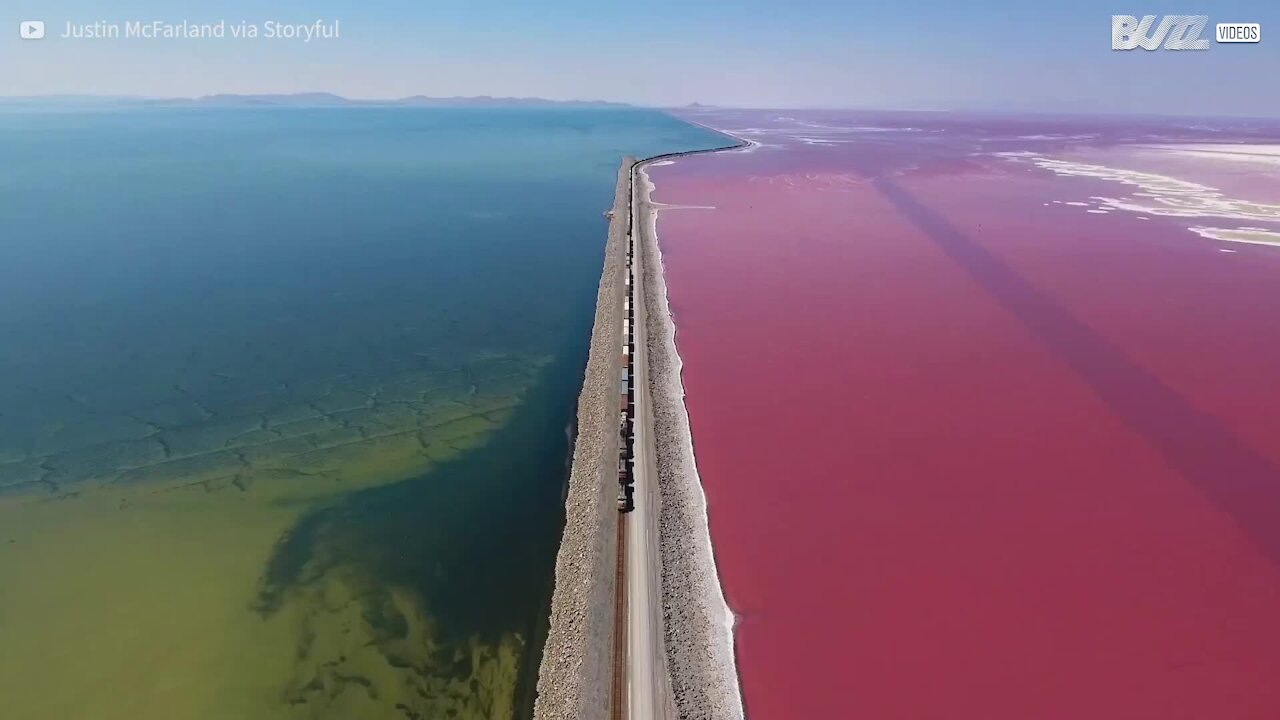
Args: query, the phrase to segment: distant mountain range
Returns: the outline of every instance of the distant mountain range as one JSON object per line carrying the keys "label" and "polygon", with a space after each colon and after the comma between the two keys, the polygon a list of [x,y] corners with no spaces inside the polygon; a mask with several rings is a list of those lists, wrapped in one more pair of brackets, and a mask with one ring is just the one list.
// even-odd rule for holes
{"label": "distant mountain range", "polygon": [[333,93],[315,93],[242,95],[236,94],[219,94],[200,97],[146,100],[147,104],[220,106],[325,107],[363,106],[394,106],[460,108],[531,108],[554,107],[581,108],[619,108],[634,107],[628,104],[593,100],[589,101],[578,100],[564,101],[525,97],[460,96],[450,97],[433,97],[418,95],[396,99],[378,100],[365,100],[349,99]]}
{"label": "distant mountain range", "polygon": [[102,105],[130,105],[135,104],[177,106],[268,107],[349,107],[391,106],[457,108],[624,108],[636,107],[630,104],[592,100],[575,100],[563,101],[532,97],[505,97],[477,96],[433,97],[418,95],[395,99],[352,99],[325,92],[288,94],[217,94],[191,98],[151,98],[132,96],[81,95],[0,96],[0,105],[40,105],[44,104],[97,106]]}

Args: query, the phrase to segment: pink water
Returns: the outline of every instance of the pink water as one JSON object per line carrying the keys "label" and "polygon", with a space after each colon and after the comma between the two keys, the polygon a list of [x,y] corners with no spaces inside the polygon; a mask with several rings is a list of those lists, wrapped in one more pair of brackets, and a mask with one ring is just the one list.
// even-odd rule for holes
{"label": "pink water", "polygon": [[[1140,719],[1280,717],[1280,321],[1280,247],[1219,242],[1190,233],[1188,225],[1235,220],[1091,213],[1066,203],[1138,191],[1113,181],[1058,175],[997,151],[1125,160],[1133,142],[1205,141],[1194,127],[938,116],[716,112],[691,118],[765,143],[753,151],[691,157],[651,170],[658,202],[716,208],[665,210],[658,221],[699,469],[708,498],[712,538],[728,601],[738,617],[736,654],[750,718]],[[1201,184],[1239,187],[1241,172],[1275,180],[1268,166],[1189,165],[1181,158],[1169,164]],[[1278,128],[1239,126],[1226,131],[1255,143],[1280,135]]]}

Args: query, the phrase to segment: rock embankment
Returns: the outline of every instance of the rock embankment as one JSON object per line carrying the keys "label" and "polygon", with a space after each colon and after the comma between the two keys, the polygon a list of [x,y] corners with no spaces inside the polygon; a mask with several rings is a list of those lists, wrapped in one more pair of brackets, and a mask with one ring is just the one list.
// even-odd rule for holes
{"label": "rock embankment", "polygon": [[675,346],[675,328],[668,304],[660,250],[657,244],[655,211],[648,198],[652,187],[640,164],[635,172],[640,185],[637,205],[647,322],[649,383],[654,421],[653,435],[656,448],[656,471],[661,497],[659,518],[665,645],[673,693],[680,719],[737,720],[744,716],[733,655],[731,616],[720,587],[710,543],[705,500],[695,464],[681,376],[681,361]]}
{"label": "rock embankment", "polygon": [[616,508],[617,419],[620,411],[617,386],[621,368],[620,338],[622,329],[626,241],[629,212],[630,174],[635,159],[626,157],[619,172],[610,223],[588,361],[578,405],[577,432],[566,500],[566,524],[557,558],[549,630],[538,678],[534,716],[536,720],[594,720],[608,715],[612,665],[611,651],[618,512]]}

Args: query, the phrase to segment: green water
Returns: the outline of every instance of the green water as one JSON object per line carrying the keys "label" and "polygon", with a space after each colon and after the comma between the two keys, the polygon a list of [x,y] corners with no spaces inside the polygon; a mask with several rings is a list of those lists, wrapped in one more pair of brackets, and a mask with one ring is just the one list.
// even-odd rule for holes
{"label": "green water", "polygon": [[130,108],[68,113],[25,107],[0,110],[0,626],[0,717],[29,719],[504,718],[528,715],[560,530],[567,437],[585,358],[617,162],[622,157],[720,145],[719,137],[648,111]]}

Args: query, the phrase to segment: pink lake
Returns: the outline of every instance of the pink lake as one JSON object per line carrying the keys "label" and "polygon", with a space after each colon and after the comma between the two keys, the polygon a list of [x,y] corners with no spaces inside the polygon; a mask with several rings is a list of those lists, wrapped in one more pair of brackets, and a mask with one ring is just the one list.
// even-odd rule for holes
{"label": "pink lake", "polygon": [[[689,111],[687,118],[759,143],[752,150],[686,157],[651,169],[658,202],[705,208],[664,210],[658,223],[698,465],[707,495],[713,545],[735,627],[738,665],[748,717],[988,720],[1234,718],[1280,718],[1280,253],[1280,246],[1259,243],[1280,232],[1280,166],[1255,157],[1207,157],[1178,151],[1187,144],[1280,145],[1277,125],[955,116],[925,113]],[[1241,243],[1204,233],[1243,233]]]}

